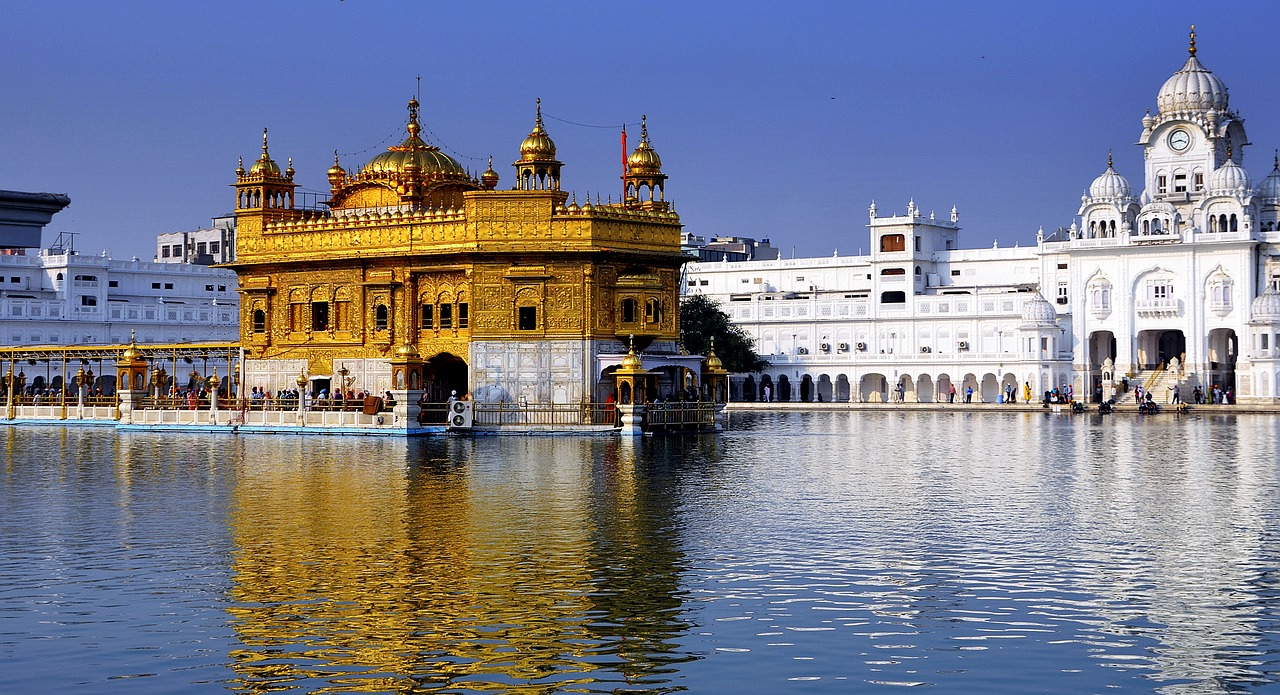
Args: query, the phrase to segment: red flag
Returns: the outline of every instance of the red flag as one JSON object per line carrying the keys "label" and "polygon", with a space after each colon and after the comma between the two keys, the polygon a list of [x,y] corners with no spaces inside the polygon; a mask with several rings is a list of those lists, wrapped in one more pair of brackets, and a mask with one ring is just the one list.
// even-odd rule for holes
{"label": "red flag", "polygon": [[622,127],[621,136],[621,153],[622,179],[624,188],[623,193],[623,197],[625,201],[627,190],[627,134],[624,123]]}

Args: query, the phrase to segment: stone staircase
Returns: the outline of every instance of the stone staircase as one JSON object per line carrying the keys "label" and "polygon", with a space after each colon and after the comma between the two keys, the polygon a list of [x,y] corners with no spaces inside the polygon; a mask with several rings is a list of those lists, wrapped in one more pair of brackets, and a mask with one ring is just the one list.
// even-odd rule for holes
{"label": "stone staircase", "polygon": [[1169,387],[1177,387],[1181,385],[1181,396],[1184,401],[1190,398],[1190,393],[1184,385],[1185,377],[1180,371],[1168,370],[1162,366],[1157,368],[1139,371],[1130,377],[1130,387],[1128,392],[1117,394],[1116,405],[1137,405],[1136,396],[1137,386],[1142,386],[1145,400],[1145,393],[1150,392],[1155,403],[1162,406],[1168,404],[1172,393]]}

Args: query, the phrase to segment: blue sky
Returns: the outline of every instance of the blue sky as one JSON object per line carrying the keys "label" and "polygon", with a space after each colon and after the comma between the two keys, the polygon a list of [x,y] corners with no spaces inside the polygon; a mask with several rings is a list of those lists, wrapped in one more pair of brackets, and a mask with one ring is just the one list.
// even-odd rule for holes
{"label": "blue sky", "polygon": [[904,211],[909,198],[942,216],[959,207],[963,247],[1032,244],[1037,229],[1069,224],[1090,181],[1105,168],[1108,148],[1135,188],[1141,185],[1140,121],[1163,82],[1185,62],[1189,24],[1196,23],[1200,60],[1228,85],[1252,141],[1243,163],[1256,182],[1268,173],[1280,138],[1280,104],[1275,56],[1280,8],[1272,3],[1136,2],[1010,3],[906,2],[458,3],[357,0],[180,3],[40,1],[7,5],[0,26],[0,188],[68,193],[73,203],[44,232],[78,231],[80,252],[151,258],[156,233],[207,226],[209,217],[232,210],[236,157],[257,158],[262,127],[271,128],[271,152],[282,166],[291,155],[302,187],[323,192],[335,148],[347,167],[361,164],[402,137],[406,103],[420,76],[427,138],[478,172],[490,154],[507,188],[519,143],[532,127],[534,99],[541,97],[548,130],[558,146],[565,190],[608,196],[620,190],[618,129],[577,126],[634,123],[647,113],[651,139],[669,177],[667,192],[690,232],[768,237],[789,256],[866,252],[866,208],[874,198],[882,214]]}

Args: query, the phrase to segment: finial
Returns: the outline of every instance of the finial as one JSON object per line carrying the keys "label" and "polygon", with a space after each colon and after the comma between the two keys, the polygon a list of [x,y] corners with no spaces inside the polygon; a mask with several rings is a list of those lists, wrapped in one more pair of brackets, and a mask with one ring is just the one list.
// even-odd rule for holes
{"label": "finial", "polygon": [[335,166],[339,166],[339,157],[338,150],[334,149],[334,162]]}
{"label": "finial", "polygon": [[131,330],[131,339],[130,344],[135,346],[136,342],[136,330],[132,329]]}
{"label": "finial", "polygon": [[1113,167],[1113,160],[1112,151],[1113,150],[1109,149],[1108,154],[1108,169],[1114,168]]}
{"label": "finial", "polygon": [[1193,58],[1196,54],[1196,50],[1195,40],[1196,36],[1195,31],[1195,26],[1193,23],[1191,26],[1190,38],[1189,55]]}
{"label": "finial", "polygon": [[1280,149],[1277,149],[1275,153],[1274,168],[1280,171]]}
{"label": "finial", "polygon": [[1228,142],[1227,149],[1228,160],[1233,162],[1233,146],[1231,142]]}
{"label": "finial", "polygon": [[646,125],[647,116],[642,114],[642,121],[641,125],[642,127],[641,134],[642,142],[647,142],[647,123]]}
{"label": "finial", "polygon": [[629,351],[634,353],[634,334],[629,334]]}
{"label": "finial", "polygon": [[541,104],[540,98],[536,98],[536,124],[540,126],[542,125]]}
{"label": "finial", "polygon": [[488,155],[488,166],[491,170],[492,166],[492,155]]}
{"label": "finial", "polygon": [[419,122],[419,103],[416,98],[412,98],[408,103],[409,117],[409,122],[407,126],[407,130],[411,136],[417,136],[421,129]]}
{"label": "finial", "polygon": [[263,132],[263,145],[262,147],[264,156],[268,153],[268,129],[264,127]]}

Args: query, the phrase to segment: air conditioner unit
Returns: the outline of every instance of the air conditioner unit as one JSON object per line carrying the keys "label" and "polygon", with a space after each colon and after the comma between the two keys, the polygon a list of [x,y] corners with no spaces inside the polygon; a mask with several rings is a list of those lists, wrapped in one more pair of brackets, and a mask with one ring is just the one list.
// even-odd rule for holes
{"label": "air conditioner unit", "polygon": [[831,353],[831,345],[828,343],[823,343],[819,346],[822,353]]}
{"label": "air conditioner unit", "polygon": [[958,349],[963,351],[969,349],[969,345],[968,341],[958,341]]}
{"label": "air conditioner unit", "polygon": [[856,345],[857,350],[860,351],[865,351],[867,348],[867,344],[864,342],[858,342]]}
{"label": "air conditioner unit", "polygon": [[838,346],[838,352],[849,352],[849,344],[846,342],[841,342]]}
{"label": "air conditioner unit", "polygon": [[928,346],[923,346],[919,349],[921,353],[930,353],[932,349]]}
{"label": "air conditioner unit", "polygon": [[471,429],[473,422],[473,403],[470,401],[456,400],[449,403],[448,424],[448,429]]}
{"label": "air conditioner unit", "polygon": [[797,349],[797,354],[799,354],[803,355],[808,354],[809,351],[807,347],[801,347]]}

